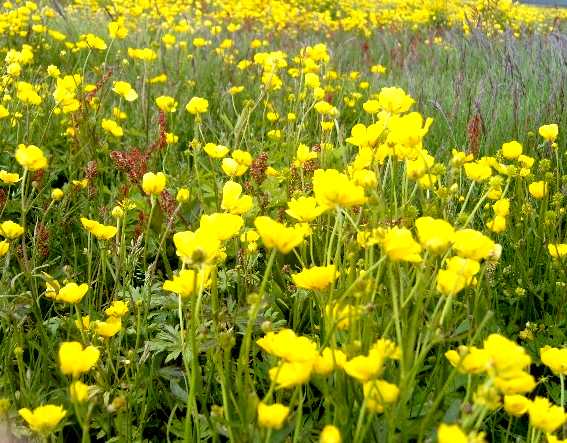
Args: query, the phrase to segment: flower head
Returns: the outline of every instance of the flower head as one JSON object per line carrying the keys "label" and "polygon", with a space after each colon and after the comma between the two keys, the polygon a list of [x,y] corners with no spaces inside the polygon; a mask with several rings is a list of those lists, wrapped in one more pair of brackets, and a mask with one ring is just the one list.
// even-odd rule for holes
{"label": "flower head", "polygon": [[289,216],[300,222],[310,222],[319,216],[329,208],[318,205],[317,200],[313,197],[308,197],[302,196],[298,198],[292,198],[288,203],[288,208],[286,212]]}
{"label": "flower head", "polygon": [[61,372],[66,375],[71,375],[76,378],[83,373],[90,371],[95,366],[99,359],[100,352],[95,346],[88,346],[85,348],[78,342],[63,342],[59,349],[59,360]]}
{"label": "flower head", "polygon": [[9,220],[0,223],[0,235],[4,237],[9,240],[12,240],[21,236],[24,232],[24,228],[17,223]]}
{"label": "flower head", "polygon": [[363,391],[367,406],[370,411],[378,413],[382,413],[386,405],[396,402],[399,396],[400,389],[394,384],[387,382],[384,380],[374,380],[363,383]]}
{"label": "flower head", "polygon": [[116,300],[111,303],[111,305],[105,310],[105,314],[109,317],[121,317],[125,316],[128,312],[129,311],[127,303],[121,300]]}
{"label": "flower head", "polygon": [[322,290],[326,288],[335,281],[339,274],[334,265],[327,266],[316,266],[306,269],[299,273],[292,275],[292,279],[295,285],[300,288],[315,290]]}
{"label": "flower head", "polygon": [[253,203],[252,197],[248,195],[242,195],[242,186],[234,181],[230,180],[224,183],[222,197],[221,208],[235,215],[240,215],[245,213],[252,209]]}
{"label": "flower head", "polygon": [[326,425],[321,432],[319,439],[319,443],[341,443],[342,439],[340,431],[336,426],[332,425]]}
{"label": "flower head", "polygon": [[544,431],[550,433],[554,432],[558,428],[566,422],[566,416],[563,407],[551,404],[551,402],[546,398],[537,396],[528,407],[529,418],[531,425],[536,428]]}
{"label": "flower head", "polygon": [[420,253],[422,248],[414,239],[410,231],[406,228],[399,228],[397,226],[388,230],[383,239],[381,244],[384,251],[392,261],[404,261],[417,263],[422,260]]}
{"label": "flower head", "polygon": [[352,181],[345,174],[341,173],[334,169],[319,169],[315,171],[313,179],[313,192],[318,203],[323,207],[328,208],[341,207],[345,208],[364,204],[367,200],[364,194],[364,188],[357,185]]}
{"label": "flower head", "polygon": [[131,102],[135,101],[139,96],[129,83],[125,81],[115,81],[113,85],[112,91],[124,98],[126,101]]}
{"label": "flower head", "polygon": [[115,236],[117,232],[117,227],[112,225],[103,225],[97,221],[88,219],[84,217],[81,217],[81,222],[84,228],[90,233],[94,235],[97,239],[102,240],[107,240]]}
{"label": "flower head", "polygon": [[424,248],[436,254],[444,253],[451,245],[454,237],[454,229],[452,225],[444,220],[440,219],[435,219],[431,217],[420,217],[415,222],[419,241]]}
{"label": "flower head", "polygon": [[85,283],[78,285],[77,283],[71,282],[60,288],[56,296],[55,295],[55,300],[64,302],[66,303],[75,304],[80,302],[88,291],[89,286]]}
{"label": "flower head", "polygon": [[259,235],[267,248],[276,248],[280,253],[286,254],[303,242],[305,234],[304,230],[299,227],[288,227],[266,216],[261,216],[256,218],[254,223]]}
{"label": "flower head", "polygon": [[199,115],[207,112],[209,104],[208,100],[200,97],[192,97],[186,106],[186,110],[190,113],[194,115]]}
{"label": "flower head", "polygon": [[546,140],[547,142],[552,143],[557,139],[558,133],[558,125],[556,124],[548,124],[540,127],[538,131],[540,136]]}
{"label": "flower head", "polygon": [[15,154],[16,159],[19,164],[25,169],[31,171],[35,171],[43,169],[47,167],[48,162],[41,149],[36,146],[32,145],[25,146],[27,145],[20,144],[17,148]]}
{"label": "flower head", "polygon": [[156,173],[148,172],[143,175],[142,182],[142,187],[144,192],[148,195],[157,195],[161,194],[164,189],[166,185],[166,176],[161,172]]}
{"label": "flower head", "polygon": [[268,405],[263,402],[259,402],[257,407],[258,421],[259,425],[265,428],[272,429],[281,429],[281,428],[289,413],[289,407],[277,403],[272,405]]}
{"label": "flower head", "polygon": [[64,417],[65,417],[66,413],[62,406],[52,405],[51,404],[36,407],[33,411],[27,408],[23,408],[18,411],[19,415],[26,421],[32,430],[38,433],[46,435],[53,431]]}

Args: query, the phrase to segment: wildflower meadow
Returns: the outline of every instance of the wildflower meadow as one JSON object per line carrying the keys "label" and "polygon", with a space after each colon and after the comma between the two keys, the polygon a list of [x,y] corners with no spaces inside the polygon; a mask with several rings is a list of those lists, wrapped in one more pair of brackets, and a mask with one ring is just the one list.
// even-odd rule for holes
{"label": "wildflower meadow", "polygon": [[488,442],[567,443],[566,386],[567,358],[567,9],[497,0],[5,0],[0,7],[0,337],[0,442],[38,442],[479,443]]}

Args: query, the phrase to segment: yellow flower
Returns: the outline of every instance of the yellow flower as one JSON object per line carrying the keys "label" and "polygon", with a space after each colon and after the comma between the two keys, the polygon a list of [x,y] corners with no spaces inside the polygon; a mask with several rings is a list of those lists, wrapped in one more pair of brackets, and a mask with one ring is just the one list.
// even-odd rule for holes
{"label": "yellow flower", "polygon": [[12,240],[21,236],[24,232],[24,228],[18,224],[12,221],[8,220],[0,223],[0,235],[7,239]]}
{"label": "yellow flower", "polygon": [[415,241],[410,231],[406,228],[400,228],[396,226],[387,231],[382,241],[381,245],[384,251],[392,261],[405,261],[417,263],[422,261],[420,254],[421,250],[420,244]]}
{"label": "yellow flower", "polygon": [[486,225],[492,232],[496,233],[500,233],[505,231],[506,227],[506,218],[498,215],[496,215],[493,219],[488,221]]}
{"label": "yellow flower", "polygon": [[18,99],[24,103],[28,103],[32,105],[37,105],[41,104],[42,100],[41,96],[38,95],[33,85],[27,82],[19,81],[16,85],[16,95]]}
{"label": "yellow flower", "polygon": [[363,110],[369,114],[375,114],[379,112],[380,108],[381,108],[380,103],[378,100],[371,99],[363,103]]}
{"label": "yellow flower", "polygon": [[368,381],[363,384],[363,392],[368,410],[377,413],[382,413],[386,404],[390,404],[396,402],[399,396],[399,388],[394,384],[392,384],[383,380],[371,380],[373,381]]}
{"label": "yellow flower", "polygon": [[439,427],[437,433],[437,437],[438,443],[468,443],[469,441],[467,436],[458,425],[449,425],[442,423]]}
{"label": "yellow flower", "polygon": [[116,226],[108,225],[103,225],[97,221],[88,219],[84,217],[81,217],[81,222],[85,229],[90,233],[94,235],[97,239],[102,240],[107,240],[115,236],[117,232]]}
{"label": "yellow flower", "polygon": [[289,408],[281,404],[266,405],[265,403],[259,401],[257,408],[258,420],[259,426],[270,429],[281,429],[281,428],[289,413]]}
{"label": "yellow flower", "polygon": [[269,332],[263,337],[257,340],[257,344],[265,351],[288,362],[313,362],[318,356],[316,343],[305,337],[297,336],[293,330],[289,329],[283,329],[278,332]]}
{"label": "yellow flower", "polygon": [[34,171],[44,169],[47,167],[48,162],[41,149],[34,145],[27,146],[20,143],[17,148],[15,153],[15,157],[18,163],[25,169],[30,171]]}
{"label": "yellow flower", "polygon": [[480,270],[480,263],[476,260],[455,256],[445,260],[446,268],[449,270],[463,277],[465,280],[466,285],[470,285],[474,283],[474,277]]}
{"label": "yellow flower", "polygon": [[195,47],[202,47],[207,45],[208,43],[204,38],[198,37],[192,40],[194,41],[192,42]]}
{"label": "yellow flower", "polygon": [[87,315],[82,317],[80,321],[79,320],[75,320],[74,322],[76,327],[80,330],[85,330],[85,331],[90,329],[90,317],[91,316]]}
{"label": "yellow flower", "polygon": [[61,301],[72,304],[75,304],[80,302],[87,292],[90,287],[85,283],[78,285],[73,282],[67,284],[59,289],[58,293],[55,298],[57,301]]}
{"label": "yellow flower", "polygon": [[523,154],[518,157],[518,162],[525,168],[529,170],[533,165],[535,161],[535,159],[526,155]]}
{"label": "yellow flower", "polygon": [[335,281],[339,274],[334,265],[327,266],[317,266],[307,269],[303,269],[302,272],[292,275],[292,280],[297,287],[312,290],[322,290],[326,288]]}
{"label": "yellow flower", "polygon": [[326,425],[321,432],[319,439],[319,443],[342,443],[342,439],[341,434],[339,430],[336,426],[332,425]]}
{"label": "yellow flower", "polygon": [[238,176],[242,176],[248,169],[248,168],[252,163],[252,158],[249,152],[238,150],[234,150],[231,155],[231,157],[224,158],[221,164],[221,167],[226,174],[231,177]]}
{"label": "yellow flower", "polygon": [[[146,61],[151,61],[157,59],[157,53],[149,48],[128,48],[127,52],[129,57]],[[161,79],[161,75],[157,77]]]}
{"label": "yellow flower", "polygon": [[495,245],[493,241],[480,232],[472,229],[463,229],[456,232],[454,238],[453,248],[459,256],[478,261],[488,258],[491,254],[495,247]]}
{"label": "yellow flower", "polygon": [[452,167],[458,168],[465,164],[465,163],[469,162],[473,160],[473,156],[472,154],[468,154],[462,151],[459,151],[453,148],[452,153],[452,157],[450,163]]}
{"label": "yellow flower", "polygon": [[401,352],[400,348],[396,343],[391,340],[384,338],[379,338],[374,344],[371,349],[371,351],[375,351],[380,353],[382,355],[387,358],[398,360],[401,358]]}
{"label": "yellow flower", "polygon": [[492,169],[488,164],[484,162],[479,161],[477,162],[473,162],[465,163],[464,166],[465,172],[468,178],[476,182],[481,182],[489,178],[492,174]]}
{"label": "yellow flower", "polygon": [[192,97],[186,106],[186,110],[190,113],[194,115],[199,115],[207,112],[209,103],[206,99],[199,97]]}
{"label": "yellow flower", "polygon": [[551,434],[547,433],[546,435],[547,441],[547,443],[567,443],[567,439],[560,439],[557,437]]}
{"label": "yellow flower", "polygon": [[4,240],[2,241],[0,241],[0,257],[2,257],[6,255],[9,249],[9,245],[8,241]]}
{"label": "yellow flower", "polygon": [[72,180],[72,184],[78,188],[83,189],[84,189],[87,187],[88,183],[88,179],[85,178],[81,180]]}
{"label": "yellow flower", "polygon": [[529,399],[522,395],[514,394],[516,395],[504,395],[504,410],[510,415],[515,417],[519,417],[525,414],[528,410],[530,403]]}
{"label": "yellow flower", "polygon": [[51,198],[55,201],[61,200],[63,198],[64,194],[64,192],[59,188],[54,188],[51,193]]}
{"label": "yellow flower", "polygon": [[103,118],[101,123],[101,127],[106,131],[110,133],[115,137],[122,137],[124,133],[122,128],[115,121],[111,119],[107,119]]}
{"label": "yellow flower", "polygon": [[558,133],[558,125],[556,124],[547,124],[549,125],[544,125],[540,127],[538,131],[540,136],[546,140],[547,142],[552,143],[557,139]]}
{"label": "yellow flower", "polygon": [[378,101],[381,109],[393,114],[400,114],[408,111],[415,101],[400,88],[396,87],[384,87],[379,91]]}
{"label": "yellow flower", "polygon": [[220,247],[220,240],[215,235],[211,235],[209,231],[198,229],[195,232],[191,231],[184,231],[174,234],[173,239],[177,254],[185,264],[208,264],[213,262],[217,257]]}
{"label": "yellow flower", "polygon": [[305,234],[304,230],[299,227],[288,227],[266,216],[260,216],[255,219],[254,224],[266,248],[274,248],[285,255],[303,242]]}
{"label": "yellow flower", "polygon": [[555,375],[567,375],[567,348],[555,348],[546,346],[540,349],[540,354],[541,360],[543,364],[550,368]]}
{"label": "yellow flower", "polygon": [[166,133],[166,135],[165,139],[167,144],[174,144],[178,142],[179,141],[179,137],[176,135],[172,133]]}
{"label": "yellow flower", "polygon": [[165,112],[169,112],[172,113],[176,112],[178,104],[176,100],[173,97],[169,96],[160,96],[155,99],[155,102],[159,109]]}
{"label": "yellow flower", "polygon": [[97,334],[105,338],[111,337],[118,333],[121,329],[122,325],[120,317],[109,317],[104,321],[98,321],[94,322],[94,329]]}
{"label": "yellow flower", "polygon": [[298,167],[303,167],[306,162],[318,158],[318,153],[310,150],[308,146],[304,144],[300,144],[297,149],[295,158],[294,165]]}
{"label": "yellow flower", "polygon": [[26,421],[32,430],[38,433],[46,435],[53,431],[64,417],[65,417],[66,413],[62,406],[51,405],[47,405],[39,406],[32,411],[27,408],[23,408],[18,411],[19,415]]}
{"label": "yellow flower", "polygon": [[124,39],[127,37],[128,33],[128,29],[119,21],[113,21],[108,23],[108,32],[111,38],[114,39]]}
{"label": "yellow flower", "polygon": [[88,400],[89,392],[89,387],[85,384],[79,380],[74,380],[71,384],[69,388],[69,393],[72,400],[73,401],[78,403],[82,403]]}
{"label": "yellow flower", "polygon": [[289,388],[307,383],[310,378],[313,366],[313,361],[304,361],[300,362],[283,362],[269,370],[269,376],[271,381],[275,383],[277,388]]}
{"label": "yellow flower", "polygon": [[242,186],[231,180],[224,184],[223,188],[221,208],[235,215],[239,215],[244,214],[252,208],[253,204],[252,196],[246,195],[242,195]]}
{"label": "yellow flower", "polygon": [[176,201],[179,203],[183,203],[189,200],[190,196],[190,191],[186,188],[179,188],[179,189],[176,196]]}
{"label": "yellow flower", "polygon": [[288,203],[288,208],[286,211],[287,214],[300,222],[310,222],[321,215],[328,208],[317,205],[317,200],[313,197],[308,197],[302,196],[298,198],[292,198]]}
{"label": "yellow flower", "polygon": [[420,217],[415,222],[418,238],[422,246],[423,247],[435,254],[444,253],[452,244],[454,233],[454,229],[452,225],[444,220],[440,219],[435,219],[431,217]]}
{"label": "yellow flower", "polygon": [[366,169],[361,169],[355,171],[352,175],[352,180],[355,185],[360,186],[364,188],[371,189],[377,186],[377,177],[374,171]]}
{"label": "yellow flower", "polygon": [[509,199],[505,198],[503,198],[495,202],[492,206],[494,213],[498,216],[504,217],[508,216],[509,213],[510,203]]}
{"label": "yellow flower", "polygon": [[105,314],[109,317],[121,317],[125,316],[128,312],[129,311],[128,306],[128,304],[121,300],[116,300],[111,303],[111,305],[105,310]]}
{"label": "yellow flower", "polygon": [[325,208],[333,208],[338,206],[345,208],[364,204],[367,200],[364,194],[364,188],[353,183],[345,174],[341,173],[334,169],[319,169],[315,171],[313,179],[313,192],[318,203]]}
{"label": "yellow flower", "polygon": [[518,142],[514,140],[503,144],[502,147],[502,155],[507,159],[512,160],[516,159],[521,155],[523,150],[522,145]]}
{"label": "yellow flower", "polygon": [[536,181],[538,182],[533,182],[529,184],[528,189],[530,194],[536,199],[540,199],[547,195],[548,190],[548,186],[546,182],[544,181]]}
{"label": "yellow flower", "polygon": [[326,376],[330,374],[335,368],[343,368],[347,360],[346,355],[342,351],[337,349],[333,350],[332,348],[326,347],[321,353],[315,360],[313,366],[313,372],[319,375]]}
{"label": "yellow flower", "polygon": [[119,206],[117,205],[116,207],[115,205],[111,211],[111,214],[113,217],[118,219],[123,217],[125,214],[124,209]]}
{"label": "yellow flower", "polygon": [[157,195],[161,194],[165,187],[166,183],[166,176],[161,172],[156,173],[148,172],[143,175],[142,182],[142,187],[144,192],[148,195]]}
{"label": "yellow flower", "polygon": [[551,402],[546,398],[537,396],[529,406],[528,411],[531,425],[536,428],[544,431],[550,433],[554,432],[558,428],[566,422],[566,416],[562,406],[552,405]]}
{"label": "yellow flower", "polygon": [[385,356],[380,352],[376,350],[372,350],[366,355],[359,355],[344,363],[343,368],[347,374],[361,382],[365,382],[369,380],[377,377],[382,374]]}
{"label": "yellow flower", "polygon": [[485,372],[489,366],[490,362],[490,354],[483,349],[479,349],[473,346],[469,347],[465,346],[459,346],[458,351],[454,350],[450,350],[445,353],[445,356],[453,367],[456,367],[461,373],[476,374]]}
{"label": "yellow flower", "polygon": [[408,177],[413,180],[419,180],[423,178],[426,180],[430,180],[432,176],[431,174],[427,174],[435,164],[435,158],[428,153],[425,149],[422,149],[414,160],[410,160],[406,161],[406,173]]}
{"label": "yellow flower", "polygon": [[230,88],[229,89],[228,91],[230,95],[235,95],[240,93],[244,90],[244,86],[234,86]]}
{"label": "yellow flower", "polygon": [[126,101],[131,102],[135,101],[139,96],[129,83],[124,81],[114,81],[112,91],[124,98]]}
{"label": "yellow flower", "polygon": [[494,384],[504,395],[521,394],[531,392],[536,386],[536,382],[533,376],[522,370],[517,370],[519,371],[505,373],[501,376],[494,377]]}
{"label": "yellow flower", "polygon": [[372,65],[370,71],[375,74],[384,74],[386,71],[386,67],[380,64]]}
{"label": "yellow flower", "polygon": [[209,267],[204,267],[198,271],[191,269],[184,269],[180,271],[178,275],[174,275],[172,280],[166,280],[163,285],[164,290],[176,293],[182,298],[186,298],[208,286],[209,282]]}
{"label": "yellow flower", "polygon": [[337,330],[345,330],[349,328],[351,323],[359,318],[364,311],[364,307],[359,305],[355,306],[349,304],[342,306],[337,303],[327,305],[325,309],[326,313],[330,320],[334,323]]}
{"label": "yellow flower", "polygon": [[443,269],[438,272],[436,279],[436,289],[442,294],[446,296],[454,296],[462,290],[467,286],[465,278],[461,275],[451,270]]}
{"label": "yellow flower", "polygon": [[71,375],[77,379],[80,375],[89,371],[95,366],[99,359],[100,355],[100,351],[95,346],[88,346],[85,348],[78,342],[63,342],[59,349],[59,362],[61,372],[66,375]]}
{"label": "yellow flower", "polygon": [[531,358],[523,348],[512,341],[501,335],[493,333],[484,342],[484,349],[491,355],[492,363],[497,372],[501,373],[512,372],[528,367],[531,363]]}
{"label": "yellow flower", "polygon": [[102,50],[106,50],[107,46],[103,39],[93,34],[89,33],[89,34],[82,36],[85,40],[88,46],[93,49]]}
{"label": "yellow flower", "polygon": [[244,222],[242,216],[228,213],[215,213],[208,215],[202,215],[200,222],[200,230],[205,231],[209,235],[217,238],[221,241],[225,241],[236,236],[242,228]]}
{"label": "yellow flower", "polygon": [[349,137],[345,140],[349,143],[360,148],[370,147],[374,147],[384,130],[386,126],[382,123],[376,123],[372,124],[367,127],[363,124],[358,123],[351,130],[351,137]]}
{"label": "yellow flower", "polygon": [[20,177],[18,173],[10,173],[4,170],[0,170],[0,182],[1,182],[5,184],[13,184],[17,183],[20,179]]}
{"label": "yellow flower", "polygon": [[213,143],[206,143],[203,149],[211,158],[221,158],[225,157],[228,153],[229,152],[229,148],[225,146],[221,145],[217,145]]}
{"label": "yellow flower", "polygon": [[547,245],[547,246],[549,254],[554,258],[559,258],[563,257],[567,255],[567,244],[551,244],[551,243]]}

